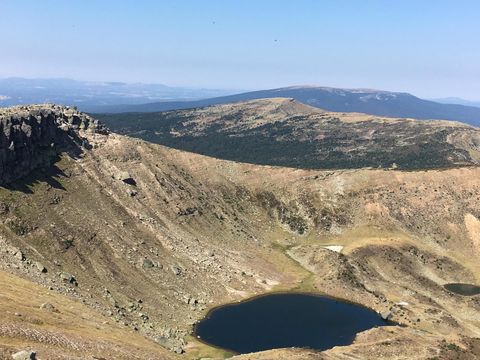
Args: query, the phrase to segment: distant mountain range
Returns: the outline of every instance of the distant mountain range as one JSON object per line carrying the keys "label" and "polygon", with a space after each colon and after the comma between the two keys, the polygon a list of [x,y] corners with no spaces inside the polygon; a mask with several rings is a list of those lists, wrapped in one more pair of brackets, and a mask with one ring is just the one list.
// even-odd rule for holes
{"label": "distant mountain range", "polygon": [[107,107],[103,107],[103,112],[153,112],[194,108],[265,98],[273,98],[277,97],[292,98],[302,103],[329,111],[342,112],[359,112],[374,115],[401,118],[432,119],[454,120],[480,127],[480,108],[455,104],[442,104],[437,102],[421,99],[408,93],[391,92],[365,89],[343,89],[323,87],[313,87],[299,86],[257,91],[193,101],[164,101],[140,105]]}
{"label": "distant mountain range", "polygon": [[230,90],[201,89],[172,87],[160,84],[152,84],[113,82],[98,82],[80,81],[69,79],[36,79],[14,78],[0,79],[0,107],[15,105],[38,103],[54,103],[58,104],[76,106],[83,111],[91,111],[106,106],[120,107],[126,105],[141,104],[159,101],[172,100],[190,100],[204,98],[216,97],[234,93],[239,91]]}
{"label": "distant mountain range", "polygon": [[469,106],[480,107],[480,101],[474,101],[466,100],[461,98],[453,97],[445,97],[447,98],[442,98],[430,99],[433,101],[446,104],[455,104]]}
{"label": "distant mountain range", "polygon": [[434,119],[454,120],[480,127],[480,104],[456,98],[446,98],[435,101],[421,99],[408,93],[363,89],[345,89],[324,87],[298,86],[239,93],[233,90],[197,89],[172,87],[160,84],[133,84],[118,82],[91,82],[66,79],[36,79],[9,78],[0,80],[0,107],[22,104],[41,103],[53,103],[77,106],[80,110],[95,113],[148,112],[154,112],[195,108],[265,98],[281,97],[294,99],[305,104],[330,111],[341,112],[358,112],[374,115],[401,118]]}

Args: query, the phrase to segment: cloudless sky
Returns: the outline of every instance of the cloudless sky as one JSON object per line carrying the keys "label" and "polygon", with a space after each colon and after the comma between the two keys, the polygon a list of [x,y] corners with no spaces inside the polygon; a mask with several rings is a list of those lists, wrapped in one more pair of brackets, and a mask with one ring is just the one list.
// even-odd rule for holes
{"label": "cloudless sky", "polygon": [[303,84],[343,87],[358,87],[410,92],[423,97],[457,96],[480,101],[480,0],[200,0],[0,0],[0,77],[65,77],[83,80],[142,82],[182,86],[239,89],[258,89]]}

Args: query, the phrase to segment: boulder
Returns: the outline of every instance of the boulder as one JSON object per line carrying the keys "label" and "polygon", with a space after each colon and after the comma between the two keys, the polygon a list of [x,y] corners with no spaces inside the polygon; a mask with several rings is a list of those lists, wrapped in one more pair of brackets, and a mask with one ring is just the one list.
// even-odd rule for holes
{"label": "boulder", "polygon": [[39,272],[44,273],[48,272],[47,271],[47,268],[41,263],[39,262],[35,262],[35,265]]}
{"label": "boulder", "polygon": [[78,285],[76,278],[72,275],[66,272],[60,272],[59,275],[60,278],[65,281],[71,284]]}
{"label": "boulder", "polygon": [[393,314],[390,310],[386,310],[388,311],[385,311],[381,313],[380,314],[381,318],[386,321],[390,320],[392,318]]}
{"label": "boulder", "polygon": [[42,303],[40,307],[43,311],[44,310],[51,312],[58,312],[58,311],[55,307],[55,306],[50,303],[43,303],[43,305]]}
{"label": "boulder", "polygon": [[182,273],[182,269],[178,266],[174,265],[171,268],[172,272],[176,275],[178,276],[179,275]]}
{"label": "boulder", "polygon": [[148,259],[144,259],[142,264],[143,268],[150,268],[154,267],[154,264],[150,259],[146,258]]}
{"label": "boulder", "polygon": [[18,251],[14,254],[15,258],[21,261],[24,261],[25,259],[25,257],[22,251],[18,250],[20,251]]}
{"label": "boulder", "polygon": [[136,185],[136,182],[134,178],[126,171],[118,171],[118,172],[114,174],[114,178],[127,184],[132,185]]}
{"label": "boulder", "polygon": [[34,351],[22,350],[12,355],[12,359],[17,360],[35,360],[36,358],[36,354]]}
{"label": "boulder", "polygon": [[127,194],[132,197],[136,196],[139,193],[135,190],[130,188],[127,189]]}
{"label": "boulder", "polygon": [[194,207],[189,207],[183,210],[179,210],[177,214],[180,216],[181,216],[200,215],[200,211],[196,208]]}
{"label": "boulder", "polygon": [[182,354],[184,351],[184,349],[180,346],[175,346],[171,349],[177,354]]}
{"label": "boulder", "polygon": [[214,251],[212,250],[208,250],[210,251],[207,251],[206,255],[209,257],[214,257],[215,255]]}

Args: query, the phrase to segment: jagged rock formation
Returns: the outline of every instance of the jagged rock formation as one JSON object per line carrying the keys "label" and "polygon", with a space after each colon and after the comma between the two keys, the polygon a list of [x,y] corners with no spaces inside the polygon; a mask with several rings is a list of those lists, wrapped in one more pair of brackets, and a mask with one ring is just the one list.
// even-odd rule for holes
{"label": "jagged rock formation", "polygon": [[84,149],[90,146],[87,138],[82,136],[84,132],[105,134],[107,130],[96,120],[85,114],[79,112],[74,108],[52,105],[34,105],[30,106],[22,106],[0,109],[0,184],[7,183],[27,174],[36,167],[49,165],[54,158],[61,152],[66,151],[76,157]]}

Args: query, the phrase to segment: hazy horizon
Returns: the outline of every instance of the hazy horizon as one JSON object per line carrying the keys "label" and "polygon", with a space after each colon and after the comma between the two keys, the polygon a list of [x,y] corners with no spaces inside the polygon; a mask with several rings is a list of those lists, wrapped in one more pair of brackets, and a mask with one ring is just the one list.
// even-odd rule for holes
{"label": "hazy horizon", "polygon": [[0,10],[4,17],[0,25],[0,37],[4,51],[0,60],[0,77],[47,78],[65,78],[86,81],[162,84],[175,87],[215,89],[232,89],[244,91],[302,85],[348,88],[364,88],[411,93],[422,98],[457,97],[473,101],[480,100],[480,50],[473,40],[480,35],[478,23],[480,4],[474,1],[451,2],[426,0],[421,3],[411,0],[395,3],[374,0],[366,2],[341,1],[298,1],[294,3],[279,1],[232,1],[228,3],[216,0],[202,2],[188,1],[177,2],[129,1],[118,2],[107,0],[100,3],[90,0],[75,3],[56,0],[37,1],[29,0],[21,1],[5,0],[0,3]]}

